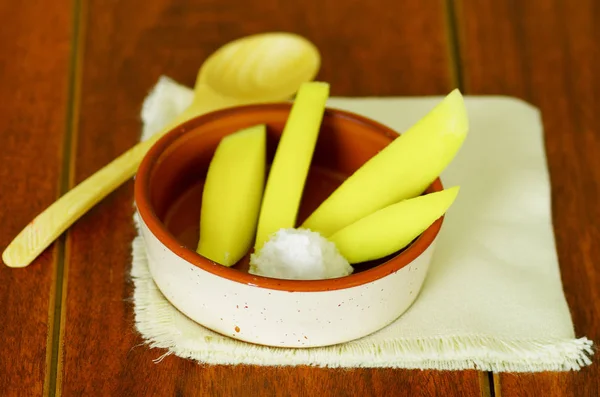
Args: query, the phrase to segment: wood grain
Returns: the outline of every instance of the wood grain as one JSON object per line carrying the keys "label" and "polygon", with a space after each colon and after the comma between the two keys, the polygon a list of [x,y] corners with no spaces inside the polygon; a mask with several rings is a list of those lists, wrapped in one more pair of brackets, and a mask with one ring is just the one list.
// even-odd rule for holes
{"label": "wood grain", "polygon": [[[553,220],[565,294],[573,317],[577,336],[586,336],[598,344],[600,340],[600,285],[598,261],[600,257],[600,207],[598,203],[600,196],[600,112],[600,79],[597,73],[600,68],[600,49],[598,45],[600,34],[600,4],[594,0],[577,1],[577,6],[566,0],[541,0],[529,1],[509,0],[501,2],[491,0],[479,2],[463,0],[457,2],[456,14],[460,41],[459,46],[465,92],[472,94],[500,94],[513,95],[527,100],[540,108],[545,128],[546,146],[552,186]],[[596,353],[593,365],[575,373],[552,373],[523,375],[507,374],[496,376],[498,396],[596,396],[600,394],[600,367]]]}
{"label": "wood grain", "polygon": [[[323,66],[319,77],[332,83],[332,95],[443,94],[451,89],[451,72],[442,1],[408,4],[388,0],[371,4],[363,1],[329,2],[320,1],[288,2],[269,0],[258,2],[208,0],[194,3],[183,1],[110,1],[90,0],[82,19],[85,23],[84,52],[81,86],[80,118],[76,148],[75,182],[79,182],[135,143],[140,131],[139,114],[142,100],[162,73],[192,86],[201,61],[222,44],[239,36],[270,30],[286,30],[302,34],[316,43],[323,53]],[[311,368],[283,368],[240,366],[203,366],[175,357],[168,357],[156,364],[152,362],[165,351],[147,349],[134,329],[129,274],[131,241],[135,235],[132,220],[132,183],[128,183],[84,217],[69,233],[68,246],[69,257],[65,269],[63,327],[59,392],[65,395],[279,395],[387,395],[396,394],[461,396],[480,394],[479,377],[476,371],[453,372],[374,370],[334,370]]]}
{"label": "wood grain", "polygon": [[[3,18],[0,28],[0,150],[0,250],[4,249],[14,236],[40,211],[58,197],[62,172],[62,153],[67,111],[69,54],[70,50],[70,22],[71,12],[68,2],[60,0],[51,4],[38,0],[29,2],[0,2],[0,14]],[[46,345],[52,340],[55,280],[57,268],[57,245],[46,250],[28,269],[11,269],[0,263],[0,305],[2,312],[0,323],[0,392],[3,396],[14,395],[38,396],[43,394],[49,368],[51,348]]]}

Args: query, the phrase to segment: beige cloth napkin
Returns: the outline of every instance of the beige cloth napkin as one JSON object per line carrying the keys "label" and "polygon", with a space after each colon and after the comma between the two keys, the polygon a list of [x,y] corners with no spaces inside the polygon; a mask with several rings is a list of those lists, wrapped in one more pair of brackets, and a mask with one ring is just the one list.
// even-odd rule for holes
{"label": "beige cloth napkin", "polygon": [[[461,185],[461,192],[446,218],[423,290],[414,305],[395,322],[379,332],[355,341],[331,347],[304,349],[269,348],[245,343],[224,337],[202,327],[179,312],[161,294],[150,276],[140,236],[133,243],[132,275],[135,285],[134,299],[136,328],[150,346],[168,349],[166,353],[214,364],[307,365],[338,367],[387,367],[454,370],[470,368],[493,371],[513,371],[576,370],[591,363],[592,342],[585,337],[576,339],[569,310],[563,294],[550,215],[549,181],[543,146],[543,133],[538,111],[526,103],[506,97],[467,97],[466,102],[471,124],[470,134],[456,159],[441,177],[447,186]],[[349,110],[377,120],[400,132],[406,129],[440,101],[441,97],[420,98],[330,98],[329,106]],[[193,99],[191,90],[163,76],[145,101],[142,113],[144,138],[156,132],[187,105]]]}

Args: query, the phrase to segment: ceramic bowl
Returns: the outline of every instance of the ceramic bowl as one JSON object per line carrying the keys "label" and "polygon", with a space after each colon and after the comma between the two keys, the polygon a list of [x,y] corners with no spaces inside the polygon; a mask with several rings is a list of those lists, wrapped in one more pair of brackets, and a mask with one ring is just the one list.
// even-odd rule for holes
{"label": "ceramic bowl", "polygon": [[[214,263],[196,253],[203,182],[213,153],[223,137],[245,127],[265,123],[268,131],[268,160],[272,159],[277,143],[290,111],[290,103],[236,107],[212,113],[190,120],[166,134],[149,151],[140,165],[135,182],[135,198],[152,277],[166,298],[183,313],[198,323],[221,334],[243,341],[270,346],[299,348],[332,345],[360,338],[381,329],[399,317],[415,300],[424,281],[443,218],[439,219],[405,249],[379,261],[356,265],[354,273],[346,277],[324,280],[283,280],[247,274],[249,255],[231,268]],[[304,193],[298,220],[299,224],[346,178],[398,136],[396,132],[376,122],[352,113],[328,108],[325,114]],[[439,178],[429,187],[428,192],[443,190]]]}

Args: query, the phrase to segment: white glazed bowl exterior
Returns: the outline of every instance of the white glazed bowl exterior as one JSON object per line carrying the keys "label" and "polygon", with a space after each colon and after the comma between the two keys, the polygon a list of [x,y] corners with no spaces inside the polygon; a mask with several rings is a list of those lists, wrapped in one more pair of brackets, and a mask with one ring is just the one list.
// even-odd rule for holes
{"label": "white glazed bowl exterior", "polygon": [[166,298],[177,308],[194,321],[212,330],[235,339],[267,346],[303,348],[332,345],[360,338],[379,330],[392,322],[408,309],[416,298],[423,284],[431,259],[435,243],[435,239],[427,249],[406,266],[377,280],[353,287],[324,291],[294,292],[266,288],[234,281],[211,273],[187,261],[172,251],[153,234],[141,216],[138,216],[153,279]]}

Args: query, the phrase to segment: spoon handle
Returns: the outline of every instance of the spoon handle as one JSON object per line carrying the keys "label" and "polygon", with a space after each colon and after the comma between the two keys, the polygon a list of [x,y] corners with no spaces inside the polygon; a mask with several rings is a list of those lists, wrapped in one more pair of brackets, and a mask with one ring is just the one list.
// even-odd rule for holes
{"label": "spoon handle", "polygon": [[[135,174],[142,159],[154,143],[168,131],[182,122],[204,113],[215,110],[214,104],[197,95],[194,102],[171,123],[147,140],[141,142],[83,181],[57,200],[31,221],[15,238],[8,246],[2,254],[2,260],[8,266],[14,268],[26,267],[57,238],[78,219],[109,194]],[[219,107],[226,107],[227,103],[222,102]]]}

